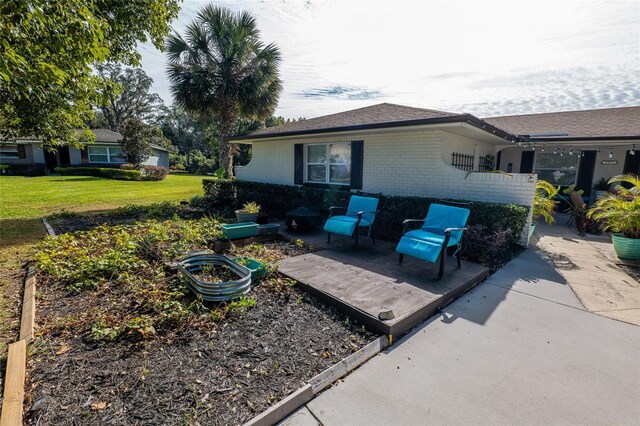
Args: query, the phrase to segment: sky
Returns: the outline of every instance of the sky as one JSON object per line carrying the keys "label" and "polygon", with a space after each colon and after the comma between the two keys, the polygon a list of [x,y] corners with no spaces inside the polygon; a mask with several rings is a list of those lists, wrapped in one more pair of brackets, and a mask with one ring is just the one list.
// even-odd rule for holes
{"label": "sky", "polygon": [[[256,20],[263,42],[276,44],[281,52],[280,76],[284,86],[275,114],[289,118],[310,118],[385,102],[460,113],[470,113],[480,117],[640,105],[640,1],[513,1],[497,2],[475,1],[379,1],[268,0],[226,1],[185,0],[178,18],[171,26],[180,34],[205,4],[212,3],[250,12]],[[166,55],[147,43],[140,46],[143,70],[155,81],[152,90],[160,95],[168,105],[173,102],[166,73]]]}

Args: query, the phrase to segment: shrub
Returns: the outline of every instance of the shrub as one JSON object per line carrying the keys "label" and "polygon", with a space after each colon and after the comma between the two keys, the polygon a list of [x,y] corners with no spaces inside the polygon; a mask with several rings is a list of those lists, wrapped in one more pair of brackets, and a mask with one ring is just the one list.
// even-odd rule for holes
{"label": "shrub", "polygon": [[[204,179],[203,184],[206,203],[214,208],[237,209],[246,201],[251,200],[261,205],[263,211],[273,216],[284,217],[286,212],[300,206],[304,206],[323,213],[332,205],[346,206],[351,195],[350,191],[314,188],[217,179]],[[401,234],[403,220],[409,218],[424,218],[431,203],[443,201],[438,199],[421,197],[393,196],[359,193],[363,195],[376,196],[380,201],[375,227],[376,235],[383,239],[398,240]],[[469,203],[471,212],[468,225],[484,224],[483,233],[489,235],[498,230],[512,230],[510,243],[519,243],[520,234],[526,223],[530,207],[520,205],[483,202],[475,202],[461,201]]]}
{"label": "shrub", "polygon": [[168,169],[160,166],[144,165],[141,170],[142,172],[141,174],[142,180],[149,181],[160,181],[166,178],[168,173]]}
{"label": "shrub", "polygon": [[511,230],[495,229],[490,233],[484,225],[470,225],[463,235],[462,255],[467,260],[483,264],[489,267],[493,270],[497,270],[505,263],[521,250],[518,246],[512,243],[513,237],[513,233]]}
{"label": "shrub", "polygon": [[44,176],[46,173],[46,167],[41,164],[9,164],[7,165],[2,165],[2,174],[6,175],[15,176]]}
{"label": "shrub", "polygon": [[118,180],[141,180],[141,172],[137,170],[126,170],[110,168],[94,167],[58,167],[54,170],[61,175],[78,176],[91,176],[107,178]]}

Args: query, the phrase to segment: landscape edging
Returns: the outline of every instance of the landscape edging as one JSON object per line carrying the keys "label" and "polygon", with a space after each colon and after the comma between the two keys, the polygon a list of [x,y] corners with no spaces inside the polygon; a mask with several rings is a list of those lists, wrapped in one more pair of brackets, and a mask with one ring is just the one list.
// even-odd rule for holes
{"label": "landscape edging", "polygon": [[357,368],[365,362],[389,346],[389,339],[385,334],[317,375],[310,379],[307,384],[289,395],[277,403],[245,423],[244,426],[261,426],[274,425],[284,419],[311,400],[319,393],[341,378],[345,376]]}
{"label": "landscape edging", "polygon": [[35,267],[30,265],[25,271],[23,300],[21,314],[20,336],[18,341],[10,344],[7,359],[7,367],[5,375],[5,384],[0,422],[0,426],[17,426],[23,424],[24,389],[26,376],[26,361],[27,353],[26,348],[33,336],[35,316],[35,294],[36,290]]}

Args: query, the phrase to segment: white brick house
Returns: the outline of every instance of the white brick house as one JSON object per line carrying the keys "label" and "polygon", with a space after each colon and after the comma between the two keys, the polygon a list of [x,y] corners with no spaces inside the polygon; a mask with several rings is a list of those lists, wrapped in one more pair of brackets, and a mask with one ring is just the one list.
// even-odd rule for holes
{"label": "white brick house", "polygon": [[[279,184],[330,187],[391,195],[418,196],[532,205],[536,179],[534,174],[521,174],[469,173],[452,165],[453,153],[472,159],[472,164],[465,169],[481,170],[480,158],[495,154],[502,148],[510,146],[514,136],[469,114],[455,114],[389,104],[380,104],[360,109],[259,130],[248,135],[233,138],[234,143],[252,143],[252,160],[245,166],[236,168],[236,176],[240,180]],[[528,234],[523,232],[523,243]]]}

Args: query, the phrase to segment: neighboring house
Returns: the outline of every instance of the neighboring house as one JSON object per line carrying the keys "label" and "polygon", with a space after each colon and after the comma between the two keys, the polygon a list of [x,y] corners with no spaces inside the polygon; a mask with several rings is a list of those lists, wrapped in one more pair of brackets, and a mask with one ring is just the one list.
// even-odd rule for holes
{"label": "neighboring house", "polygon": [[[123,135],[106,129],[91,129],[97,140],[81,149],[68,146],[63,146],[52,152],[42,149],[41,141],[27,138],[17,140],[11,143],[4,143],[0,145],[0,164],[43,164],[51,173],[57,166],[104,165],[112,165],[127,163],[120,144]],[[169,150],[160,146],[152,145],[152,155],[142,164],[165,167],[169,167]]]}
{"label": "neighboring house", "polygon": [[[555,184],[568,185],[575,183],[588,194],[594,181],[625,172],[638,173],[640,155],[633,155],[634,143],[640,148],[640,107],[636,107],[487,118],[483,120],[469,114],[459,114],[384,103],[341,113],[289,123],[256,131],[248,135],[232,138],[233,142],[253,144],[252,159],[248,165],[236,169],[237,178],[243,180],[294,185],[318,186],[361,190],[371,193],[377,193],[518,202],[529,198],[529,188],[525,197],[518,197],[521,172],[531,184],[533,172]],[[485,187],[477,184],[478,174],[466,175],[468,171],[481,171],[495,168],[513,173],[513,179],[505,179],[494,173]]]}

